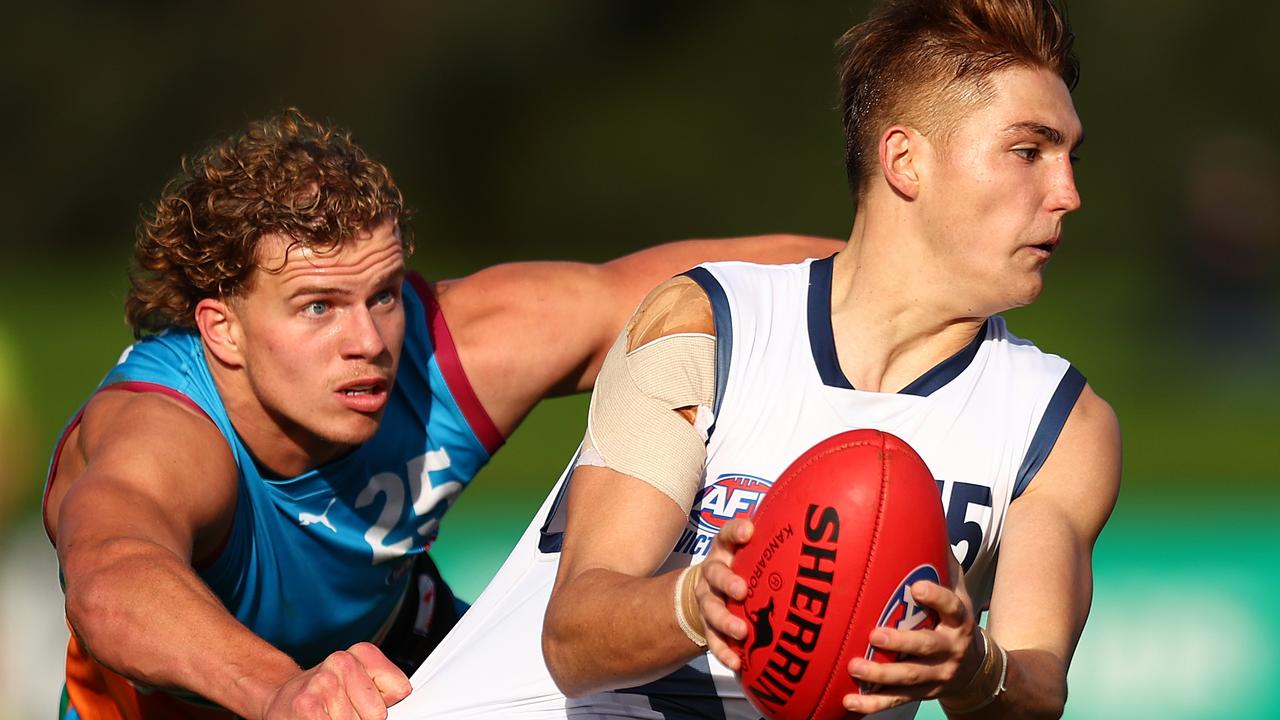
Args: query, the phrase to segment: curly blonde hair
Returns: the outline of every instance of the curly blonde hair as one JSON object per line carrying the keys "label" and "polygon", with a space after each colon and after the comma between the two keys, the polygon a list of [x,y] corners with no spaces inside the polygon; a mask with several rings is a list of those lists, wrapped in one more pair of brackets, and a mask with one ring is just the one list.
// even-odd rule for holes
{"label": "curly blonde hair", "polygon": [[345,131],[312,120],[293,107],[215,145],[193,159],[183,158],[180,172],[167,183],[152,213],[144,213],[137,235],[125,316],[136,338],[171,328],[194,328],[194,307],[204,297],[231,297],[246,287],[257,264],[258,241],[265,235],[280,235],[318,252],[330,252],[386,219],[393,219],[399,227],[406,255],[412,252],[412,235],[407,223],[410,214],[386,166],[368,157]]}

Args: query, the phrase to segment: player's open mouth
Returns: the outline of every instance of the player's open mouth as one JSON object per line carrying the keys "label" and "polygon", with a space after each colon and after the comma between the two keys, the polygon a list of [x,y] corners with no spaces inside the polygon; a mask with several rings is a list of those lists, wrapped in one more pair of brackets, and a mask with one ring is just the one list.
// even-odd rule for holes
{"label": "player's open mouth", "polygon": [[1042,243],[1026,246],[1029,248],[1042,254],[1046,258],[1052,255],[1054,252],[1059,241],[1055,238]]}
{"label": "player's open mouth", "polygon": [[364,413],[375,413],[381,410],[386,403],[388,383],[379,377],[375,379],[362,379],[348,383],[338,388],[336,393],[343,405],[353,410]]}

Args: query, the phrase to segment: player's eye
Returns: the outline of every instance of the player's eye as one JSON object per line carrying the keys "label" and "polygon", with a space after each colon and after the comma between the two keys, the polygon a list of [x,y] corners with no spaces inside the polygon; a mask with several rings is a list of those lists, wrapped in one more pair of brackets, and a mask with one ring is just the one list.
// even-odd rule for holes
{"label": "player's eye", "polygon": [[314,301],[305,305],[302,311],[302,315],[309,317],[320,317],[327,313],[330,308],[330,304],[323,301]]}
{"label": "player's eye", "polygon": [[375,305],[391,305],[396,299],[396,293],[389,289],[378,293],[374,296],[373,301]]}
{"label": "player's eye", "polygon": [[1078,165],[1081,161],[1081,156],[1072,152],[1069,156],[1070,163],[1074,166]]}
{"label": "player's eye", "polygon": [[1039,149],[1034,147],[1027,147],[1025,148],[1016,148],[1012,151],[1024,160],[1029,162],[1037,159],[1040,155]]}

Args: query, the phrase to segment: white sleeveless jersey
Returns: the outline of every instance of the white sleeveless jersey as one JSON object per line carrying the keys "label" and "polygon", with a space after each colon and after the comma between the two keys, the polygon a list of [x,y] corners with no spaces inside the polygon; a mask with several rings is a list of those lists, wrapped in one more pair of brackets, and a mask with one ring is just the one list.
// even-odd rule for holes
{"label": "white sleeveless jersey", "polygon": [[[728,520],[750,514],[782,471],[801,453],[827,437],[852,428],[876,428],[904,438],[923,458],[939,484],[953,551],[965,569],[967,587],[979,609],[989,602],[1002,526],[1008,506],[1030,482],[1051,449],[1085,382],[1066,361],[1008,333],[1001,317],[990,318],[972,343],[897,393],[864,392],[851,387],[837,361],[830,316],[832,258],[785,266],[721,263],[699,267],[688,273],[710,296],[717,335],[717,394],[704,477],[688,522],[661,571],[703,561],[713,536]],[[730,671],[707,653],[667,677],[643,686],[569,700],[559,692],[546,669],[541,652],[542,620],[556,573],[564,524],[564,497],[572,462],[498,574],[457,626],[412,678],[413,694],[392,711],[392,718],[759,718]],[[911,705],[872,717],[911,718],[917,709]]]}

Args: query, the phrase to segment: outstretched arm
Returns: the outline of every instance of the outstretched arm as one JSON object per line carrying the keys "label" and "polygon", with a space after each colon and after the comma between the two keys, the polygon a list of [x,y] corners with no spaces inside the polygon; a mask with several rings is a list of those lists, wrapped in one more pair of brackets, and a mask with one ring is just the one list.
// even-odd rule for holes
{"label": "outstretched arm", "polygon": [[601,264],[565,262],[527,262],[498,265],[460,279],[437,283],[437,295],[466,372],[483,406],[503,434],[509,434],[539,400],[546,396],[573,393],[591,388],[610,345],[646,293],[660,283],[702,262],[740,260],[768,263],[796,262],[809,257],[825,257],[839,250],[843,243],[826,239],[789,235],[767,235],[721,240],[691,240],[660,245]]}
{"label": "outstretched arm", "polygon": [[408,680],[372,645],[363,644],[329,657],[322,665],[307,671],[235,620],[192,569],[193,557],[210,555],[224,536],[235,508],[237,487],[234,463],[225,442],[211,423],[191,409],[160,395],[109,391],[98,394],[88,405],[52,488],[48,511],[65,580],[67,615],[79,643],[103,666],[145,686],[191,691],[246,718],[324,717],[326,712],[355,707],[377,714],[409,692]]}
{"label": "outstretched arm", "polygon": [[[1112,409],[1086,386],[1049,456],[1029,488],[1010,505],[1004,526],[988,624],[993,652],[1007,654],[1002,687],[997,681],[981,686],[991,690],[975,693],[972,671],[958,672],[966,652],[965,641],[976,642],[976,634],[962,630],[973,623],[953,593],[931,584],[915,596],[957,627],[957,632],[916,631],[906,633],[881,629],[888,638],[879,646],[918,656],[915,660],[883,665],[855,661],[850,669],[859,679],[888,686],[874,695],[850,698],[846,706],[859,712],[873,712],[914,699],[938,697],[951,718],[1060,718],[1066,701],[1068,667],[1086,621],[1092,595],[1092,553],[1094,544],[1114,506],[1119,491],[1121,446],[1118,423]],[[998,681],[999,663],[995,663],[993,679]]]}

